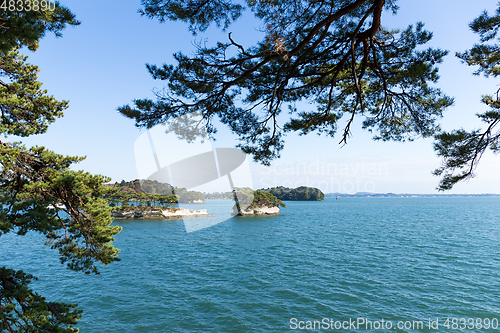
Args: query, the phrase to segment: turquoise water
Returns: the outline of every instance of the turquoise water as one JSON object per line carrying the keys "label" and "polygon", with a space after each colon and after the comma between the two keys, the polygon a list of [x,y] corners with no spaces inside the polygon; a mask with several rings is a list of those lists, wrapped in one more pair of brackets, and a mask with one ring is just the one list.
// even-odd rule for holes
{"label": "turquoise water", "polygon": [[[365,326],[347,327],[342,332],[484,332],[500,330],[479,328],[476,322],[463,329],[451,329],[451,318],[500,319],[500,198],[349,198],[338,200],[328,198],[323,202],[289,202],[280,216],[232,218],[209,228],[186,234],[182,220],[139,220],[117,221],[123,228],[114,245],[121,249],[121,261],[102,269],[100,276],[89,276],[69,271],[59,264],[57,254],[42,245],[43,239],[37,235],[20,236],[8,235],[0,237],[0,265],[23,270],[41,278],[32,287],[51,300],[78,302],[85,315],[78,326],[82,332],[278,332],[303,331],[313,332],[334,331],[333,322],[362,319],[374,322],[391,321],[392,329]],[[227,214],[232,204],[222,200],[212,200],[203,205],[189,205],[195,209],[205,208],[217,214]],[[307,325],[307,321],[322,321],[324,317],[332,326],[307,330],[297,329]],[[396,329],[396,324],[400,322],[422,322],[424,327]],[[438,320],[438,329],[428,328],[429,319]],[[448,317],[450,329],[443,326]]]}

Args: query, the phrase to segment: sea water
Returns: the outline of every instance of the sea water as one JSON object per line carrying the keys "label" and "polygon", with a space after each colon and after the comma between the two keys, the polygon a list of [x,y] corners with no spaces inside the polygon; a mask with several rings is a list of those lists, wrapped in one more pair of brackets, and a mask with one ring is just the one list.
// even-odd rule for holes
{"label": "sea water", "polygon": [[[182,220],[120,220],[114,223],[124,226],[114,245],[121,249],[121,261],[101,268],[98,276],[68,271],[60,264],[57,253],[44,245],[42,236],[35,234],[25,236],[5,235],[0,237],[0,265],[23,270],[40,278],[31,287],[51,301],[77,302],[85,314],[77,326],[81,332],[286,332],[298,331],[317,332],[329,331],[358,332],[492,332],[500,330],[500,198],[343,198],[339,200],[328,198],[322,202],[287,202],[280,215],[260,217],[234,217],[205,229],[187,233]],[[207,208],[209,213],[228,214],[233,203],[226,200],[209,200],[204,204],[183,205],[195,209]]]}

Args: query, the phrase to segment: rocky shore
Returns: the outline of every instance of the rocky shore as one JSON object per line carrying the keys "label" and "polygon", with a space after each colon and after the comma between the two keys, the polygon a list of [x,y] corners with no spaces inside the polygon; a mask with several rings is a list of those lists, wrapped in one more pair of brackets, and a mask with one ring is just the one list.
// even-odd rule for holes
{"label": "rocky shore", "polygon": [[196,210],[189,209],[183,208],[168,208],[163,210],[119,210],[112,212],[112,216],[116,219],[169,219],[173,218],[196,217],[213,216],[212,214],[208,214],[206,209]]}
{"label": "rocky shore", "polygon": [[192,217],[213,216],[215,216],[213,214],[209,214],[207,213],[207,209],[203,209],[197,210],[182,208],[170,208],[172,209],[167,209],[162,212],[164,217],[167,218],[177,218]]}
{"label": "rocky shore", "polygon": [[278,207],[266,207],[268,206],[243,209],[241,209],[238,213],[238,210],[235,205],[233,208],[232,216],[240,216],[261,215],[276,215],[280,214],[280,208]]}

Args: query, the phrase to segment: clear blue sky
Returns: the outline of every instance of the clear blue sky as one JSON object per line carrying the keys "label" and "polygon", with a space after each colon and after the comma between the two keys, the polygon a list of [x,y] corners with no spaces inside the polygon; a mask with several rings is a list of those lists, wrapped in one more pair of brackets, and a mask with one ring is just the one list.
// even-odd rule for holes
{"label": "clear blue sky", "polygon": [[[49,35],[41,41],[39,50],[35,53],[27,52],[30,61],[40,67],[40,79],[47,90],[57,98],[71,101],[64,118],[57,120],[46,134],[23,139],[27,145],[43,145],[61,154],[87,156],[86,160],[74,168],[113,177],[113,181],[130,180],[138,177],[134,154],[134,143],[141,133],[131,121],[119,115],[115,108],[130,103],[133,98],[153,97],[152,88],[162,88],[162,82],[152,80],[145,68],[146,63],[172,63],[172,53],[182,50],[185,54],[193,49],[193,40],[206,39],[209,45],[220,39],[227,40],[227,35],[211,27],[206,34],[193,37],[184,23],[162,23],[139,16],[140,1],[96,0],[66,0],[61,2],[73,11],[82,24],[65,30],[61,39]],[[441,163],[432,150],[432,139],[421,139],[411,143],[374,142],[357,121],[350,143],[342,148],[338,144],[340,137],[331,138],[314,134],[307,136],[288,135],[282,157],[269,168],[255,164],[251,165],[254,188],[279,185],[294,186],[305,185],[316,186],[327,192],[355,192],[360,191],[410,193],[434,193],[439,179],[430,174]],[[482,94],[492,93],[498,88],[495,80],[472,76],[472,70],[455,58],[454,53],[471,47],[477,40],[477,36],[469,32],[468,23],[485,9],[493,12],[497,1],[478,0],[474,1],[415,1],[400,1],[400,11],[395,17],[387,12],[383,20],[384,27],[402,28],[421,20],[434,35],[431,45],[451,51],[440,68],[439,85],[445,93],[455,98],[455,105],[448,110],[441,122],[443,128],[449,130],[462,127],[469,129],[481,127],[480,121],[474,115],[486,109],[479,101]],[[477,172],[477,177],[469,182],[457,185],[451,193],[500,193],[499,157],[487,152],[483,158]],[[233,38],[243,44],[250,45],[261,36],[252,18],[246,17],[230,28]],[[233,147],[237,141],[227,130],[221,127],[216,145],[222,147]],[[215,185],[201,190],[218,190],[223,189]]]}

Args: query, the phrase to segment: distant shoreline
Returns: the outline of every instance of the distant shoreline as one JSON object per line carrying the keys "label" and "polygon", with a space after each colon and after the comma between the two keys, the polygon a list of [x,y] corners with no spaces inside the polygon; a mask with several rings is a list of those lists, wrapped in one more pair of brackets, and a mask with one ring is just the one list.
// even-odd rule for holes
{"label": "distant shoreline", "polygon": [[325,194],[325,197],[337,197],[341,198],[352,197],[386,197],[390,198],[395,197],[421,197],[425,198],[438,197],[495,197],[500,197],[500,194],[488,194],[490,193],[482,194],[410,194],[404,193],[400,194],[392,193],[366,193],[361,193],[350,194],[340,193],[329,193]]}

